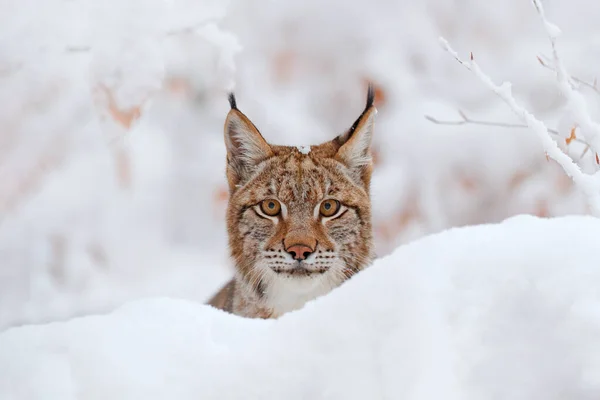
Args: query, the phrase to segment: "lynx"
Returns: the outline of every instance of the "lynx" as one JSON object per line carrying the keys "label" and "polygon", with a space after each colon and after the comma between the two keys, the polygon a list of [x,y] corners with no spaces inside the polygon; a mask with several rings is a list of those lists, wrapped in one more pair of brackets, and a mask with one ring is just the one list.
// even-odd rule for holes
{"label": "lynx", "polygon": [[370,193],[369,189],[372,170],[371,143],[375,114],[373,87],[369,86],[365,109],[349,130],[330,141],[315,146],[295,147],[269,144],[250,120],[239,110],[233,92],[229,96],[230,110],[225,120],[224,133],[227,156],[226,174],[229,186],[229,200],[227,210],[227,226],[230,251],[235,264],[236,274],[208,303],[212,306],[240,316],[254,318],[276,318],[287,312],[301,308],[306,302],[328,293],[371,263],[374,257],[372,239]]}

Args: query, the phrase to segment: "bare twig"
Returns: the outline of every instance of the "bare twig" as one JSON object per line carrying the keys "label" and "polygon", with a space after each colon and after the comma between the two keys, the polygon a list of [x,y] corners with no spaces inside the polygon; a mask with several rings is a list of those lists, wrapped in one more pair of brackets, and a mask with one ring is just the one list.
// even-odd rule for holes
{"label": "bare twig", "polygon": [[553,62],[556,74],[556,78],[560,91],[567,100],[570,109],[580,127],[587,142],[594,151],[596,153],[600,152],[600,125],[591,119],[585,100],[579,92],[573,89],[571,82],[570,75],[566,69],[559,55],[556,44],[557,38],[561,33],[559,28],[547,20],[543,6],[539,0],[532,0],[535,7],[541,19],[549,39],[551,43]]}
{"label": "bare twig", "polygon": [[217,23],[220,21],[215,18],[211,18],[202,21],[202,22],[189,26],[181,28],[174,29],[168,30],[165,34],[165,36],[186,35],[192,34],[203,27],[211,23]]}
{"label": "bare twig", "polygon": [[579,158],[575,161],[579,163],[584,157],[590,149],[590,146],[586,144],[585,148],[584,149],[579,157]]}
{"label": "bare twig", "polygon": [[[424,118],[431,122],[435,124],[442,125],[450,125],[454,126],[463,125],[475,125],[488,126],[508,128],[529,128],[526,124],[509,123],[479,120],[472,119],[466,115],[462,110],[457,110],[462,119],[460,120],[442,120],[435,117],[429,115],[425,115]],[[557,130],[551,128],[547,128],[548,132],[556,136],[561,136]],[[582,140],[575,137],[574,141],[582,143],[586,143]]]}
{"label": "bare twig", "polygon": [[[528,128],[527,125],[521,124],[517,124],[498,122],[487,121],[479,120],[474,120],[467,118],[463,118],[462,120],[454,121],[445,120],[441,120],[429,115],[425,115],[425,118],[431,122],[440,125],[469,125],[467,124],[475,125],[492,126],[496,127],[513,128]],[[556,130],[551,133],[558,134]]]}
{"label": "bare twig", "polygon": [[[570,76],[569,79],[579,84],[580,85],[585,86],[589,88],[598,94],[600,94],[600,91],[597,85],[597,81],[596,77],[592,83],[586,81],[575,76]],[[549,64],[551,62],[547,56],[543,55],[537,57],[538,62],[544,67],[556,73],[556,68]],[[571,83],[573,87],[573,84]]]}
{"label": "bare twig", "polygon": [[[524,124],[509,123],[501,122],[486,121],[482,120],[476,120],[469,118],[462,110],[457,110],[462,119],[460,120],[455,120],[451,121],[447,120],[441,120],[435,117],[428,115],[424,116],[427,120],[435,124],[442,125],[458,126],[461,125],[474,125],[489,126],[507,128],[523,128],[527,130],[528,126]],[[556,130],[551,128],[547,128],[549,133],[555,136],[561,137],[560,133]],[[587,145],[586,142],[578,138],[574,137],[571,141],[570,139],[568,144],[572,141]]]}
{"label": "bare twig", "polygon": [[85,53],[90,51],[91,50],[91,46],[83,45],[85,46],[69,46],[65,48],[65,51],[68,53]]}
{"label": "bare twig", "polygon": [[577,164],[566,154],[560,149],[558,145],[551,137],[547,127],[539,120],[516,102],[511,93],[511,85],[508,81],[498,86],[483,72],[475,61],[472,52],[470,55],[470,61],[466,62],[461,59],[456,51],[452,49],[448,42],[444,38],[440,38],[440,41],[445,50],[450,54],[462,65],[471,72],[486,86],[501,98],[512,110],[539,138],[545,151],[547,156],[555,160],[563,169],[567,175],[571,177],[577,186],[585,193],[588,198],[590,207],[595,215],[600,216],[600,172],[592,175],[585,174]]}

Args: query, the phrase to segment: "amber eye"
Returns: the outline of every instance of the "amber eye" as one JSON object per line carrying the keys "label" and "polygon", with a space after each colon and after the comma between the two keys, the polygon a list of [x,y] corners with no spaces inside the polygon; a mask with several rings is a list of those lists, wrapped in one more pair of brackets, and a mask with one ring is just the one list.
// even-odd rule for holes
{"label": "amber eye", "polygon": [[340,207],[340,202],[336,200],[332,199],[328,199],[323,201],[320,206],[320,213],[325,217],[330,217],[334,215],[339,211]]}
{"label": "amber eye", "polygon": [[263,200],[260,204],[261,211],[267,215],[270,216],[275,216],[279,214],[281,210],[281,206],[279,202],[277,200],[273,199],[266,199],[268,200]]}

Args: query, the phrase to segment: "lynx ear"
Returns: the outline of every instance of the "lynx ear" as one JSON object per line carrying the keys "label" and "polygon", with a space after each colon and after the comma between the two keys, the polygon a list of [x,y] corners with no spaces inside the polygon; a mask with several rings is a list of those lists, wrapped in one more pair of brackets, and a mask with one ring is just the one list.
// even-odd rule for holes
{"label": "lynx ear", "polygon": [[369,85],[367,96],[367,100],[365,109],[349,130],[333,140],[340,146],[334,158],[343,163],[352,171],[353,175],[359,178],[368,184],[372,167],[372,159],[370,150],[375,116],[377,111],[374,105],[374,93],[373,86]]}
{"label": "lynx ear", "polygon": [[251,121],[240,111],[237,108],[235,97],[232,92],[229,96],[229,101],[231,109],[226,118],[224,129],[224,136],[227,153],[227,174],[231,189],[248,178],[252,172],[253,167],[273,155],[272,149]]}

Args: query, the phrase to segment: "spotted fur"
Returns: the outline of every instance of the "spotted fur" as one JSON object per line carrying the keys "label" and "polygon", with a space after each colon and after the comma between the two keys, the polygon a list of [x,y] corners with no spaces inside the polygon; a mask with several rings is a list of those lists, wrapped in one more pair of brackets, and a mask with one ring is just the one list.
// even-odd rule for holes
{"label": "spotted fur", "polygon": [[[230,194],[227,212],[227,225],[230,250],[236,269],[236,276],[209,301],[210,305],[241,316],[256,318],[275,318],[289,311],[301,308],[306,302],[329,292],[370,264],[374,256],[373,250],[369,188],[372,169],[372,162],[370,149],[375,113],[373,90],[369,87],[366,108],[349,130],[330,141],[306,149],[268,144],[254,125],[238,108],[233,93],[229,97],[231,108],[225,123],[225,142],[227,149],[227,172]],[[328,199],[338,200],[341,209],[334,216],[326,217],[320,212],[321,202]],[[280,215],[270,216],[261,211],[260,203],[268,199],[276,199],[281,205]]]}

